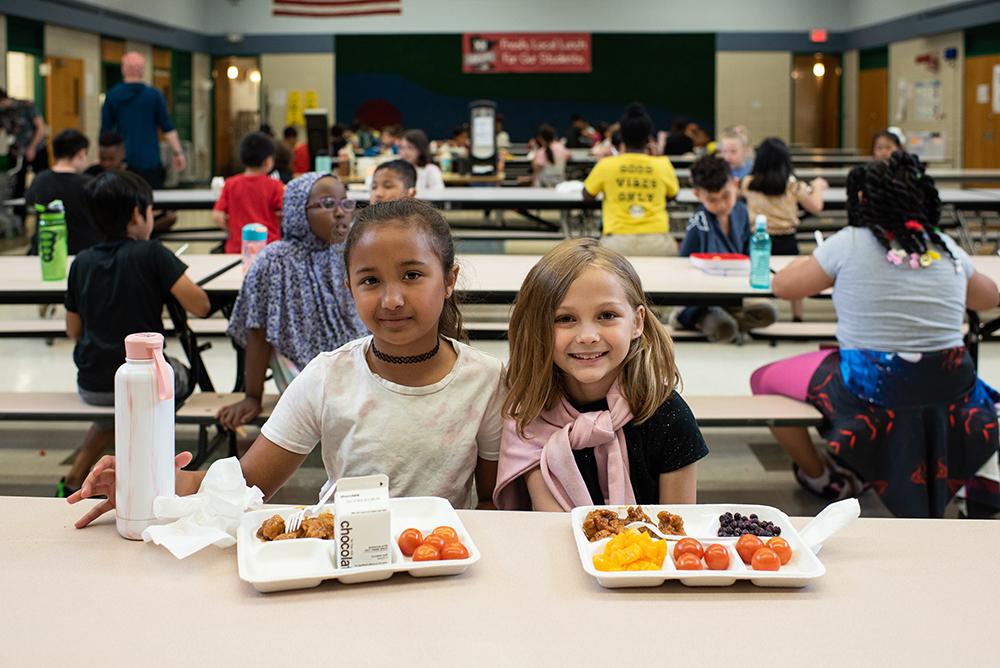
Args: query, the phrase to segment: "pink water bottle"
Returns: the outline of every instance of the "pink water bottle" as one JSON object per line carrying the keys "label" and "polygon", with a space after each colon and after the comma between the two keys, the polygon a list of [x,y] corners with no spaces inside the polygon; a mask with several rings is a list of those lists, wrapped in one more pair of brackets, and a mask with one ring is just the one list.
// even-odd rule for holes
{"label": "pink water bottle", "polygon": [[157,496],[175,494],[174,371],[163,356],[164,337],[158,333],[136,333],[125,338],[126,361],[115,374],[116,527],[122,537],[140,541],[144,529],[154,523],[153,502]]}
{"label": "pink water bottle", "polygon": [[267,230],[265,226],[259,223],[250,223],[243,226],[242,231],[242,254],[243,270],[244,274],[248,271],[256,256],[266,245],[267,239]]}

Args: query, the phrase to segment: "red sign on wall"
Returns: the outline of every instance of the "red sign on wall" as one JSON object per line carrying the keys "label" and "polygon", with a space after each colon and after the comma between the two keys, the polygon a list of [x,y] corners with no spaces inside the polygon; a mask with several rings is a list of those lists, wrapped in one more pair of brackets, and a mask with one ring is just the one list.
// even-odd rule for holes
{"label": "red sign on wall", "polygon": [[591,35],[587,33],[471,33],[463,35],[463,71],[467,73],[589,73],[591,69]]}

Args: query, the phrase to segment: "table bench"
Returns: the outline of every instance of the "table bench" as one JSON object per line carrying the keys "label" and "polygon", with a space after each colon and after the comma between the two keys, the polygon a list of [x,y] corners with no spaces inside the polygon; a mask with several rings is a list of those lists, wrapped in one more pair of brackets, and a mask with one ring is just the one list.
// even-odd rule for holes
{"label": "table bench", "polygon": [[[779,395],[690,395],[684,397],[701,427],[811,426],[820,424],[822,416],[813,406]],[[0,392],[0,421],[87,422],[114,416],[114,407],[93,406],[84,403],[76,392]],[[225,393],[202,392],[192,395],[176,412],[176,423],[197,425],[199,430],[197,451],[190,467],[199,468],[223,442],[227,442],[230,456],[235,455],[235,435],[221,428],[210,438],[209,431],[216,423],[215,416],[222,407],[241,401],[243,393]],[[279,397],[270,394],[263,397],[261,414],[250,423],[261,426],[270,416]]]}
{"label": "table bench", "polygon": [[[42,319],[33,319],[0,320],[0,338],[62,338],[66,336],[64,319]],[[204,319],[192,318],[187,321],[189,329],[198,336],[208,336],[213,337],[226,336],[228,321],[221,318],[210,318]],[[167,335],[175,335],[174,326],[170,319],[164,319],[163,326]]]}

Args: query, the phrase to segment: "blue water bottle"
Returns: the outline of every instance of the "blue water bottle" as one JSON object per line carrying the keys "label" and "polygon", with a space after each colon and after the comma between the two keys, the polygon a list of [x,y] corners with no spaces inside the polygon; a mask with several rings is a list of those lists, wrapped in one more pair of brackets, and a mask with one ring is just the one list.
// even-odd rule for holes
{"label": "blue water bottle", "polygon": [[770,289],[771,281],[770,263],[771,253],[771,241],[767,229],[767,220],[765,215],[757,214],[755,221],[755,230],[750,242],[750,288],[766,290]]}

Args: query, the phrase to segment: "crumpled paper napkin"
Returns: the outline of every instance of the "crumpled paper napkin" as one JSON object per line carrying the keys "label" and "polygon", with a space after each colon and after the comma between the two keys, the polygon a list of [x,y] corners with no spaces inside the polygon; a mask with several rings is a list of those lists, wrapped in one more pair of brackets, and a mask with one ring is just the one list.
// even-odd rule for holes
{"label": "crumpled paper napkin", "polygon": [[210,545],[226,548],[236,544],[235,534],[244,510],[257,508],[263,504],[263,494],[257,486],[247,487],[239,462],[235,457],[215,461],[208,470],[198,492],[190,496],[159,496],[154,500],[153,511],[158,520],[176,520],[172,523],[149,526],[142,534],[143,539],[165,547],[178,559],[183,559]]}

